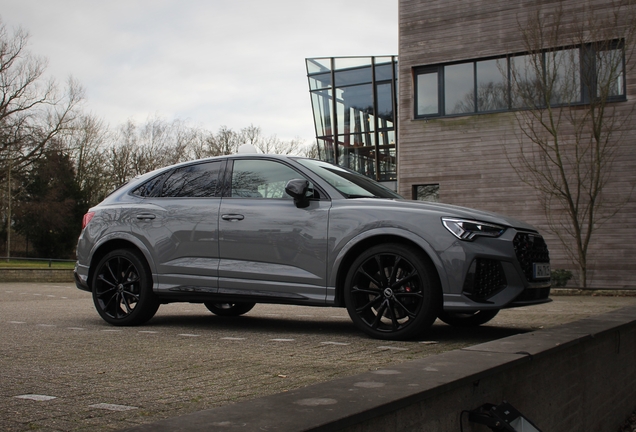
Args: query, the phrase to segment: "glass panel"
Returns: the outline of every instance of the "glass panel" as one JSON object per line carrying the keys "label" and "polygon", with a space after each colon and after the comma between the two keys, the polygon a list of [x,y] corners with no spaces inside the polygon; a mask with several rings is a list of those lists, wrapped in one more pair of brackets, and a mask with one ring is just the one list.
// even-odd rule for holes
{"label": "glass panel", "polygon": [[546,88],[550,93],[550,102],[553,104],[563,104],[581,102],[580,62],[578,49],[571,49],[545,53],[546,63]]}
{"label": "glass panel", "polygon": [[341,58],[335,58],[335,70],[353,68],[368,66],[371,66],[371,57],[343,57]]}
{"label": "glass panel", "polygon": [[395,131],[393,130],[385,130],[387,131],[382,131],[378,133],[378,137],[379,141],[378,143],[381,148],[384,147],[395,147]]}
{"label": "glass panel", "polygon": [[597,96],[602,98],[620,96],[624,96],[624,81],[623,58],[623,53],[622,49],[615,49],[613,50],[606,50],[597,52],[596,61],[597,91]]}
{"label": "glass panel", "polygon": [[438,91],[438,72],[421,73],[417,75],[416,88],[416,116],[435,114],[439,114]]}
{"label": "glass panel", "polygon": [[439,202],[439,184],[432,184],[428,185],[414,185],[414,194],[413,198],[416,200],[432,202]]}
{"label": "glass panel", "polygon": [[161,197],[214,197],[216,193],[216,189],[221,162],[212,162],[192,165],[176,169],[173,173],[164,183]]}
{"label": "glass panel", "polygon": [[341,159],[339,165],[350,169],[372,178],[375,178],[375,150],[373,134],[351,134],[353,135],[341,136],[338,141],[342,143],[341,150]]}
{"label": "glass panel", "polygon": [[308,77],[309,79],[310,90],[315,90],[320,89],[327,88],[331,87],[331,73],[322,74],[312,75]]}
{"label": "glass panel", "polygon": [[331,58],[311,58],[306,60],[307,72],[308,74],[324,72],[331,70]]}
{"label": "glass panel", "polygon": [[393,63],[394,59],[392,56],[384,56],[380,57],[375,57],[375,62],[376,66],[384,64]]}
{"label": "glass panel", "polygon": [[325,91],[317,91],[311,93],[314,117],[317,136],[325,136],[332,135],[332,119],[331,90]]}
{"label": "glass panel", "polygon": [[390,82],[385,84],[378,84],[376,87],[377,101],[377,114],[379,118],[385,119],[393,121],[393,98],[392,85]]}
{"label": "glass panel", "polygon": [[376,82],[386,80],[393,80],[393,74],[392,76],[393,68],[393,63],[388,63],[380,64],[376,63],[375,72],[375,78]]}
{"label": "glass panel", "polygon": [[285,191],[285,186],[289,180],[297,178],[305,178],[300,174],[287,166],[277,162],[264,160],[235,160],[232,175],[232,184],[231,197],[238,197],[251,198],[288,199],[292,199]]}
{"label": "glass panel", "polygon": [[370,65],[369,67],[360,68],[354,69],[343,70],[339,70],[335,72],[335,85],[339,87],[360,84],[372,82],[372,73]]}
{"label": "glass panel", "polygon": [[396,169],[397,171],[395,136],[395,131],[389,130],[390,131],[379,132],[378,137],[378,159],[379,171],[378,180],[384,181],[389,180],[393,180],[397,178]]}
{"label": "glass panel", "polygon": [[335,163],[335,159],[334,148],[332,139],[317,139],[317,143],[319,156],[318,157],[322,160],[331,163]]}
{"label": "glass panel", "polygon": [[508,108],[507,75],[507,64],[506,59],[496,59],[494,60],[480,61],[476,63],[477,73],[477,92],[478,112],[502,110]]}
{"label": "glass panel", "polygon": [[336,101],[336,112],[337,116],[336,120],[336,124],[338,128],[338,132],[343,133],[349,133],[349,131],[345,129],[345,103],[343,97],[344,93],[343,89],[335,89],[337,98]]}
{"label": "glass panel", "polygon": [[542,100],[542,96],[540,74],[536,73],[542,71],[542,54],[528,55],[512,57],[510,63],[512,108],[539,107],[543,105]]}
{"label": "glass panel", "polygon": [[[342,123],[338,123],[340,133],[369,132],[374,130],[373,117],[373,96],[372,85],[364,85],[340,88],[343,104]],[[337,120],[341,121],[340,112]],[[340,126],[345,127],[340,130]]]}
{"label": "glass panel", "polygon": [[474,63],[468,63],[446,66],[444,68],[444,83],[445,105],[445,113],[449,114],[470,113],[475,111],[474,72]]}

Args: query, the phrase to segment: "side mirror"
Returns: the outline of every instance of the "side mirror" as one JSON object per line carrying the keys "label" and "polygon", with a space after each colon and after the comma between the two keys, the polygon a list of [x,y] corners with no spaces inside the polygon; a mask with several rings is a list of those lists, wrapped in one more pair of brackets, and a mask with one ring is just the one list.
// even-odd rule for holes
{"label": "side mirror", "polygon": [[293,198],[295,205],[299,208],[306,208],[309,204],[309,199],[306,195],[309,188],[309,181],[305,179],[293,179],[288,181],[285,187],[285,192]]}

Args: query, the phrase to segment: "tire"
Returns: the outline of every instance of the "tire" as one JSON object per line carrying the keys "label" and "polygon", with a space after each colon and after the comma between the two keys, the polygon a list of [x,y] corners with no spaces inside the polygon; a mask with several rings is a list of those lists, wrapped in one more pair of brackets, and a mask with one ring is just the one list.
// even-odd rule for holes
{"label": "tire", "polygon": [[218,316],[233,317],[242,315],[252,310],[256,303],[225,303],[205,302],[204,304],[208,310]]}
{"label": "tire", "polygon": [[439,314],[439,319],[445,323],[452,326],[463,327],[475,327],[486,323],[494,318],[499,312],[499,310],[495,309],[493,310],[482,310],[467,312],[445,311],[441,311]]}
{"label": "tire", "polygon": [[349,315],[356,326],[371,337],[379,339],[396,340],[412,339],[430,327],[434,322],[441,307],[441,290],[433,266],[421,258],[421,252],[411,247],[397,244],[383,244],[367,249],[353,262],[346,278],[344,290],[345,302]]}
{"label": "tire", "polygon": [[129,249],[118,249],[110,252],[99,261],[92,279],[92,291],[93,301],[99,315],[107,322],[116,326],[131,326],[143,324],[154,316],[159,307],[159,301],[152,290],[152,278],[145,259],[137,252]]}

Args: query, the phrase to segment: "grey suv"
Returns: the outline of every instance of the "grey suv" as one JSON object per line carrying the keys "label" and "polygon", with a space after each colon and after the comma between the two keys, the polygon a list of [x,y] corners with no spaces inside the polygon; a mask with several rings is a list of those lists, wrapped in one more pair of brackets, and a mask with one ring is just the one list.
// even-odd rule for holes
{"label": "grey suv", "polygon": [[438,318],[451,325],[476,326],[491,320],[500,309],[549,302],[550,283],[549,253],[542,237],[533,227],[504,216],[455,206],[407,200],[361,174],[316,160],[286,156],[241,154],[182,163],[142,175],[120,188],[86,214],[77,248],[76,281],[78,288],[92,292],[96,309],[104,320],[114,325],[138,325],[152,318],[161,304],[173,302],[201,303],[217,315],[236,316],[249,312],[256,302],[320,306],[345,307],[355,325],[372,337],[397,340],[416,337]]}

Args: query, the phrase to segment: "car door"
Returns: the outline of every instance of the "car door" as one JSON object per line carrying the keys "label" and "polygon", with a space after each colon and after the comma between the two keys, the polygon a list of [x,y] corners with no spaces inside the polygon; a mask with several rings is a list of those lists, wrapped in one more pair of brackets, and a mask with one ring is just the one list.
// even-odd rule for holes
{"label": "car door", "polygon": [[219,293],[249,295],[259,297],[289,299],[297,302],[320,303],[325,301],[326,289],[327,233],[330,202],[325,195],[317,193],[306,208],[298,208],[284,189],[287,182],[292,179],[305,178],[301,173],[281,161],[258,158],[252,159],[234,159],[228,164],[231,169],[231,184],[221,201],[219,224]]}
{"label": "car door", "polygon": [[144,231],[156,264],[159,290],[166,292],[200,292],[205,293],[216,292],[218,284],[218,215],[221,198],[217,187],[220,173],[223,167],[224,161],[213,161],[179,167],[172,171],[158,187],[161,191],[145,199],[144,206],[137,214],[136,228]]}

